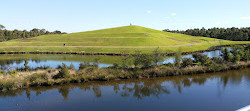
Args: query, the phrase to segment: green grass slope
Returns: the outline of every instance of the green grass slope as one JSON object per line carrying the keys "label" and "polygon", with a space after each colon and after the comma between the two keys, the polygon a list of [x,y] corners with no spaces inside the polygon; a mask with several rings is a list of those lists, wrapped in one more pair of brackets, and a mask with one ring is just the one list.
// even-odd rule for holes
{"label": "green grass slope", "polygon": [[[212,46],[220,45],[233,44],[242,44],[249,43],[249,41],[243,42],[239,42],[216,39],[205,37],[196,37],[182,34],[170,33],[143,27],[139,26],[126,26],[120,27],[107,29],[68,34],[58,35],[45,35],[37,37],[30,38],[24,39],[20,39],[12,40],[0,43],[0,51],[25,51],[29,52],[34,51],[49,52],[54,51],[59,52],[88,52],[95,53],[99,52],[106,53],[130,53],[136,50],[140,50],[144,52],[149,52],[153,50],[158,47],[165,51],[169,52],[173,52],[180,48],[182,48],[184,52],[192,51],[203,50],[207,49]],[[66,45],[66,47],[63,47],[64,42]]]}

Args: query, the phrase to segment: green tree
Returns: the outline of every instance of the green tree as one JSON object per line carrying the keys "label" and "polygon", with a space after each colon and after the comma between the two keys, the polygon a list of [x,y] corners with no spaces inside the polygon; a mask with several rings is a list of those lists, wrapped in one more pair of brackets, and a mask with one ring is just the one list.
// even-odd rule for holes
{"label": "green tree", "polygon": [[0,30],[4,29],[6,27],[0,24]]}
{"label": "green tree", "polygon": [[222,48],[221,51],[222,54],[221,55],[224,60],[230,62],[232,60],[232,56],[230,54],[230,50],[229,52],[228,48]]}
{"label": "green tree", "polygon": [[155,49],[152,54],[152,57],[154,65],[156,65],[160,62],[164,60],[164,56],[163,58],[164,55],[162,51],[158,49],[160,48],[159,47]]}
{"label": "green tree", "polygon": [[175,56],[175,60],[174,63],[176,67],[180,67],[181,65],[182,51],[180,48],[175,54],[174,58]]}
{"label": "green tree", "polygon": [[66,64],[63,63],[61,67],[60,66],[60,70],[58,74],[53,77],[53,78],[57,78],[55,79],[60,78],[69,78],[70,77],[70,73],[68,67],[67,68]]}
{"label": "green tree", "polygon": [[26,59],[24,65],[25,68],[24,69],[25,71],[29,71],[30,69],[30,67],[28,65],[28,61]]}

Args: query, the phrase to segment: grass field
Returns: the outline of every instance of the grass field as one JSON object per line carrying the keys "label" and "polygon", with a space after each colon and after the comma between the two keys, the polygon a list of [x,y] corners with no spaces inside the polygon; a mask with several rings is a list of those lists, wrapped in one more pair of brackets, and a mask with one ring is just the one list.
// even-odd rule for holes
{"label": "grass field", "polygon": [[[0,52],[8,52],[13,51],[18,52],[22,51],[27,52],[32,52],[36,51],[43,52],[77,52],[100,53],[131,53],[135,50],[140,50],[143,52],[149,52],[153,50],[158,47],[164,51],[169,52],[174,52],[181,48],[185,52],[196,51],[201,50],[205,50],[213,46],[221,45],[236,44],[245,44],[250,43],[250,41],[233,41],[223,40],[205,37],[196,37],[182,34],[170,33],[138,26],[123,26],[125,27],[120,27],[100,30],[83,32],[78,33],[74,33],[59,35],[45,35],[37,37],[30,38],[24,39],[17,39],[4,42],[0,42]],[[64,48],[63,44],[67,44]]]}

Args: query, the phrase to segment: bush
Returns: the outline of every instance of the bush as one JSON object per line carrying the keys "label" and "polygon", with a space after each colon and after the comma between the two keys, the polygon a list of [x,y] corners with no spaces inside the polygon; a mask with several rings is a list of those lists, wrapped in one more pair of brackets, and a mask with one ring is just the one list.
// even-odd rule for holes
{"label": "bush", "polygon": [[70,77],[70,73],[68,67],[63,63],[60,69],[61,69],[58,74],[53,77],[53,78],[57,79],[58,78],[66,78]]}
{"label": "bush", "polygon": [[213,57],[211,58],[212,62],[219,64],[223,64],[224,62],[225,61],[221,58],[215,57]]}
{"label": "bush", "polygon": [[39,79],[46,80],[48,80],[48,75],[46,73],[36,74],[38,73],[31,75],[29,77],[29,81],[32,82],[33,82]]}
{"label": "bush", "polygon": [[6,72],[12,76],[14,76],[18,73],[17,72],[16,70],[8,70],[10,71]]}
{"label": "bush", "polygon": [[0,70],[0,75],[5,75],[7,73],[3,70]]}
{"label": "bush", "polygon": [[85,69],[86,68],[90,66],[91,66],[89,62],[83,62],[85,63],[80,63],[79,66],[79,70]]}
{"label": "bush", "polygon": [[182,60],[181,67],[184,67],[193,66],[193,60],[190,58],[183,58]]}
{"label": "bush", "polygon": [[25,71],[29,71],[30,69],[29,65],[28,67],[28,62],[29,61],[25,60],[24,69]]}
{"label": "bush", "polygon": [[222,49],[221,48],[222,55],[221,53],[222,58],[226,61],[231,62],[232,58],[231,54],[230,56],[230,51],[226,48]]}
{"label": "bush", "polygon": [[74,65],[71,63],[69,67],[69,69],[74,69]]}
{"label": "bush", "polygon": [[175,62],[174,63],[176,67],[180,67],[181,65],[182,52],[180,48],[179,51],[175,53]]}
{"label": "bush", "polygon": [[160,48],[159,47],[152,52],[152,57],[154,65],[156,65],[160,62],[164,60],[164,56],[163,58],[164,55],[162,51],[158,49]]}
{"label": "bush", "polygon": [[195,53],[197,54],[192,54],[192,56],[194,59],[195,63],[200,63],[202,65],[207,65],[212,61],[209,61],[209,57],[206,56],[208,55],[203,55],[199,53]]}
{"label": "bush", "polygon": [[234,63],[238,63],[236,62],[240,61],[241,58],[240,55],[234,55],[232,59],[233,64]]}
{"label": "bush", "polygon": [[117,69],[118,67],[119,69],[119,65],[116,63],[114,63],[112,67],[113,68]]}
{"label": "bush", "polygon": [[245,52],[241,59],[243,60],[241,61],[249,61],[250,59],[250,53],[249,49],[246,50],[245,48]]}
{"label": "bush", "polygon": [[134,61],[133,62],[135,67],[140,66],[143,68],[149,68],[152,64],[153,63],[152,56],[148,54],[141,54],[141,53],[137,51],[135,55],[132,57],[134,57]]}

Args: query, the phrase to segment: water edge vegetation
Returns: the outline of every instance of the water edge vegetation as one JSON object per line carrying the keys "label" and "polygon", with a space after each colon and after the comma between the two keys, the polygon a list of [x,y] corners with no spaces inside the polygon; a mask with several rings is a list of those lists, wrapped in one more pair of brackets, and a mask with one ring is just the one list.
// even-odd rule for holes
{"label": "water edge vegetation", "polygon": [[250,66],[250,61],[249,63],[250,55],[250,44],[245,47],[241,46],[235,46],[230,50],[227,48],[221,48],[222,52],[221,57],[214,57],[210,58],[204,55],[197,53],[192,55],[194,59],[188,58],[181,58],[181,48],[175,55],[175,62],[166,64],[159,64],[163,59],[163,52],[157,48],[150,54],[141,53],[140,51],[136,51],[135,54],[124,57],[121,65],[115,64],[109,67],[103,68],[98,67],[100,59],[96,58],[94,63],[92,65],[88,62],[81,63],[79,66],[79,70],[74,69],[73,64],[69,66],[63,64],[57,68],[39,67],[33,70],[30,69],[26,60],[23,68],[19,68],[15,70],[10,70],[6,73],[4,70],[0,70],[0,89],[1,91],[38,86],[47,86],[63,84],[70,83],[78,83],[92,81],[105,81],[121,79],[140,78],[160,77],[169,76],[187,75],[214,72],[245,68]]}

